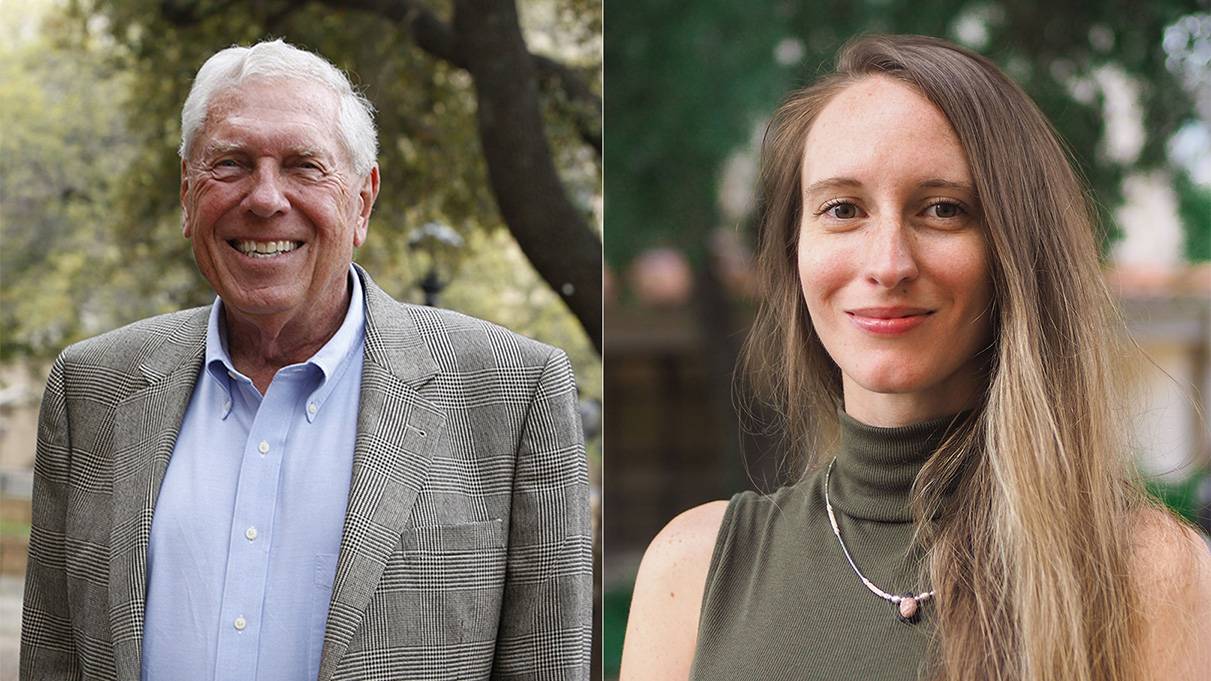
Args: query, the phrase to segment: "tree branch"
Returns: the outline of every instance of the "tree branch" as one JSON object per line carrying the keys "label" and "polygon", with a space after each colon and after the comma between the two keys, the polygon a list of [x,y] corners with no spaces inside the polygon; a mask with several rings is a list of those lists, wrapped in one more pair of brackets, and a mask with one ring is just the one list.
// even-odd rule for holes
{"label": "tree branch", "polygon": [[538,103],[536,65],[524,44],[514,2],[498,0],[456,0],[453,24],[459,52],[465,59],[477,93],[477,122],[489,176],[498,207],[513,236],[543,279],[559,294],[579,320],[599,353],[602,348],[601,268],[602,264],[601,242],[582,214],[569,200],[554,165]]}
{"label": "tree branch", "polygon": [[[459,48],[455,35],[450,26],[435,15],[432,10],[417,0],[315,0],[331,8],[350,9],[371,12],[400,24],[411,34],[418,47],[433,56],[463,70],[468,70],[466,57]],[[527,53],[534,64],[539,83],[545,92],[560,91],[571,105],[573,119],[581,139],[592,147],[600,158],[602,151],[602,134],[601,129],[602,101],[574,70],[551,58]]]}

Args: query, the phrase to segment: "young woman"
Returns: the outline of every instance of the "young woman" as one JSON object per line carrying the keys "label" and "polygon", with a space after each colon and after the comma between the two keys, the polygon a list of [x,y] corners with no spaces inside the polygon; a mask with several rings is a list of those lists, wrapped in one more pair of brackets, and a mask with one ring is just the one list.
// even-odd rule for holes
{"label": "young woman", "polygon": [[843,48],[836,73],[790,95],[769,124],[763,156],[763,213],[758,262],[766,290],[745,357],[776,412],[784,416],[789,445],[811,459],[802,480],[771,495],[747,493],[692,509],[671,521],[647,550],[637,580],[623,658],[622,680],[916,679],[1025,681],[1188,680],[1211,678],[1211,556],[1200,538],[1146,499],[1132,475],[1116,368],[1120,324],[1100,275],[1092,214],[1084,189],[1054,131],[1030,99],[986,58],[940,40],[913,36],[868,36]]}

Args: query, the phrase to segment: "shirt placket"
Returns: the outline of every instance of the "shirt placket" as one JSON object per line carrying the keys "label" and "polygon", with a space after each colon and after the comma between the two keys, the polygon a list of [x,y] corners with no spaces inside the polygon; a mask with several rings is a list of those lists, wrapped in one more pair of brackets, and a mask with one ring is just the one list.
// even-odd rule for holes
{"label": "shirt placket", "polygon": [[[296,376],[279,373],[257,408],[244,448],[230,530],[216,662],[216,679],[228,680],[255,679],[264,619],[263,606],[268,583],[268,570],[273,527],[283,460],[292,417],[292,408],[299,399],[299,382]],[[250,384],[232,388],[243,391],[245,399],[257,400]]]}

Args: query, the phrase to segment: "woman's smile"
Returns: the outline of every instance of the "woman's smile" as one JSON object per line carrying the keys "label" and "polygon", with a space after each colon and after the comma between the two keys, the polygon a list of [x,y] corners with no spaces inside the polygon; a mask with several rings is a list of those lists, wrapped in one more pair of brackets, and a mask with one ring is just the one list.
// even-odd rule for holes
{"label": "woman's smile", "polygon": [[863,330],[878,335],[893,336],[905,333],[921,325],[932,315],[933,311],[920,308],[863,308],[846,311],[854,325]]}

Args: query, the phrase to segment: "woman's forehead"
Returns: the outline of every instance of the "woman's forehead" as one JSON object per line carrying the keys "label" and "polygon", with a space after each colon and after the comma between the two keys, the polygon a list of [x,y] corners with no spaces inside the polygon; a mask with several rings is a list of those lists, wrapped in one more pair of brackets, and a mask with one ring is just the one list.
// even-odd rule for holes
{"label": "woman's forehead", "polygon": [[945,115],[913,87],[889,77],[871,76],[860,80],[839,92],[823,108],[812,125],[804,143],[803,187],[835,177],[853,178],[863,183],[903,177],[942,178],[959,183],[970,183],[971,179],[965,152]]}

